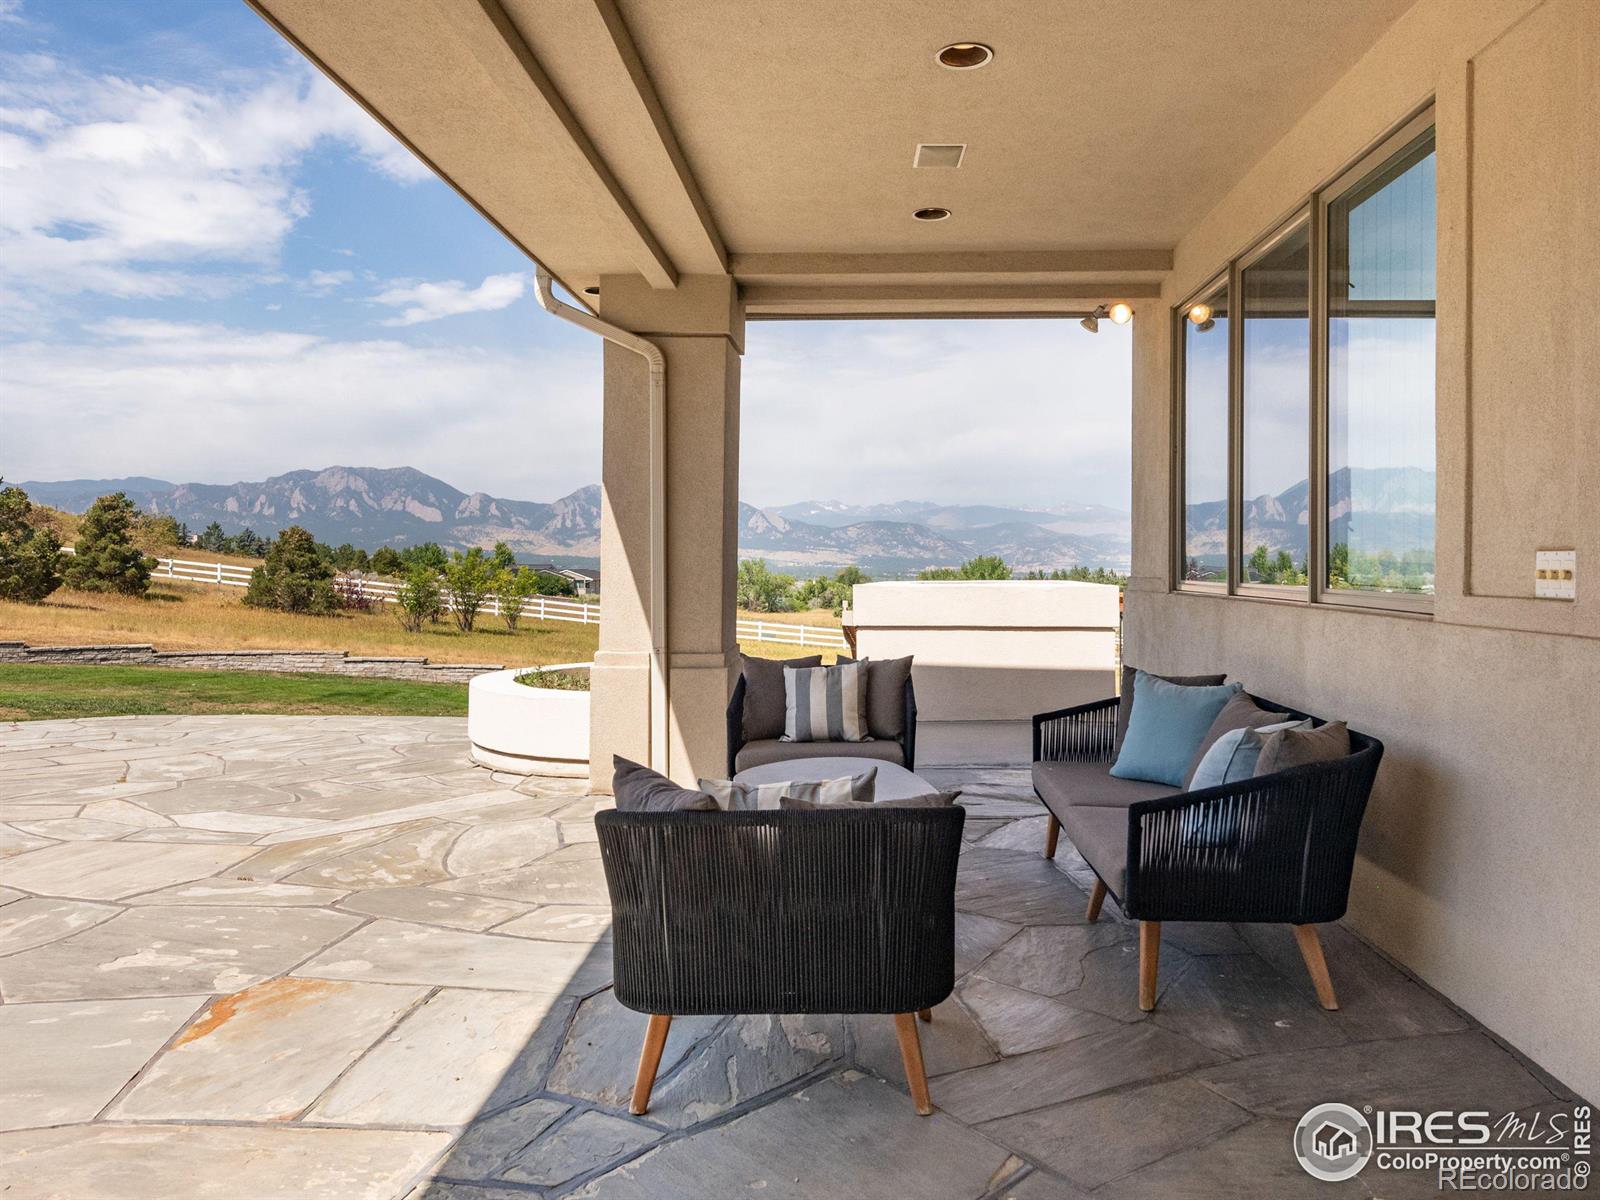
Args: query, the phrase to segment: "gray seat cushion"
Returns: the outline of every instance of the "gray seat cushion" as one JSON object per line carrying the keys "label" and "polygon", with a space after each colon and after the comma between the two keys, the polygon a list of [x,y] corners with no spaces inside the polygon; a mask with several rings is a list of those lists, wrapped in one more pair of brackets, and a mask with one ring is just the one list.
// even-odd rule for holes
{"label": "gray seat cushion", "polygon": [[[750,785],[797,781],[818,781],[850,776],[863,770],[860,757],[839,756],[780,760],[740,770],[734,782]],[[939,789],[933,784],[901,766],[890,762],[879,762],[877,766],[874,801],[898,800],[939,793]],[[870,745],[874,743],[855,743],[851,746]]]}
{"label": "gray seat cushion", "polygon": [[1135,802],[1168,797],[1182,790],[1166,784],[1114,778],[1108,774],[1110,764],[1106,762],[1036,762],[1032,769],[1034,787],[1040,797],[1057,817],[1061,818],[1065,810],[1076,807],[1111,807],[1123,810]]}
{"label": "gray seat cushion", "polygon": [[1125,897],[1127,853],[1130,817],[1124,808],[1089,806],[1075,806],[1059,814],[1063,832],[1104,883],[1120,900]]}
{"label": "gray seat cushion", "polygon": [[837,758],[870,759],[904,766],[903,751],[899,743],[893,741],[841,742],[784,742],[775,738],[749,741],[741,748],[735,759],[735,771],[742,774],[746,769],[770,763],[819,758]]}

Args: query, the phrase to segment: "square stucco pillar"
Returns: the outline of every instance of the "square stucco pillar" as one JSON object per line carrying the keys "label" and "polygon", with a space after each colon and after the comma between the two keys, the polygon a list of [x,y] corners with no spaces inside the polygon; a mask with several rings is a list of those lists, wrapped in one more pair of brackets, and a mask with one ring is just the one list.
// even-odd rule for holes
{"label": "square stucco pillar", "polygon": [[[743,348],[743,312],[734,281],[727,276],[684,276],[675,289],[655,289],[636,276],[605,276],[601,279],[600,316],[659,345],[666,359],[666,544],[665,563],[668,667],[668,771],[680,784],[725,773],[725,711],[737,663],[734,575],[737,556],[740,358]],[[604,352],[603,488],[601,541],[602,623],[592,679],[590,757],[594,787],[609,791],[613,754],[649,763],[651,727],[650,546],[650,422],[647,366],[640,356],[607,342]]]}

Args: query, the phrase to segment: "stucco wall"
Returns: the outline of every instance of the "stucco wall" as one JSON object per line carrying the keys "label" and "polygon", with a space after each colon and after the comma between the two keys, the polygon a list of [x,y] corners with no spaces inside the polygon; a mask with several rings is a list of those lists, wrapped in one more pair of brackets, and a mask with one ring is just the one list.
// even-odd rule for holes
{"label": "stucco wall", "polygon": [[[1401,120],[1434,98],[1438,135],[1438,598],[1430,620],[1172,592],[1170,333],[1165,310],[1142,310],[1135,335],[1135,561],[1124,632],[1127,661],[1161,671],[1225,669],[1252,689],[1376,733],[1390,748],[1363,834],[1348,920],[1356,929],[1584,1095],[1600,1097],[1600,870],[1600,458],[1600,316],[1593,282],[1600,270],[1592,197],[1600,194],[1600,7],[1589,0],[1420,0],[1179,245],[1163,304],[1175,304]],[[1577,546],[1580,596],[1576,603],[1532,600],[1535,547]]]}

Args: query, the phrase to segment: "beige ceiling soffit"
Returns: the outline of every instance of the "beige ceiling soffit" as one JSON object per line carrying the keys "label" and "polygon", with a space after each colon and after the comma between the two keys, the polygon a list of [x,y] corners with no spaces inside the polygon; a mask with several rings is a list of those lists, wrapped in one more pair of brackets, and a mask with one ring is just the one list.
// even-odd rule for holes
{"label": "beige ceiling soffit", "polygon": [[[484,208],[476,199],[361,96],[337,73],[307,47],[263,5],[264,0],[245,0],[246,4],[280,36],[452,190],[495,230],[533,262],[539,261],[534,252]],[[578,287],[573,286],[568,280],[552,271],[552,275],[565,290],[592,312],[594,307]]]}
{"label": "beige ceiling soffit", "polygon": [[484,69],[515,111],[545,111],[561,125],[572,145],[584,161],[595,186],[597,203],[637,270],[654,288],[676,287],[677,270],[553,84],[497,0],[434,0],[435,8]]}
{"label": "beige ceiling soffit", "polygon": [[913,316],[928,315],[1086,315],[1098,302],[1156,300],[1160,293],[1159,283],[1141,280],[1115,284],[1067,284],[1018,286],[996,285],[955,285],[914,287],[884,286],[842,287],[762,284],[743,284],[740,294],[749,318],[778,317],[877,315]]}
{"label": "beige ceiling soffit", "polygon": [[729,267],[729,256],[705,198],[692,172],[631,35],[613,0],[594,0],[595,9],[603,22],[620,60],[627,71],[637,96],[645,110],[662,150],[668,158],[686,197],[696,215],[708,249],[714,254],[724,271]]}
{"label": "beige ceiling soffit", "polygon": [[731,272],[740,279],[779,279],[793,276],[1070,274],[1140,272],[1166,272],[1172,269],[1172,250],[1160,248],[1133,248],[1048,251],[937,251],[906,253],[735,253],[731,259]]}

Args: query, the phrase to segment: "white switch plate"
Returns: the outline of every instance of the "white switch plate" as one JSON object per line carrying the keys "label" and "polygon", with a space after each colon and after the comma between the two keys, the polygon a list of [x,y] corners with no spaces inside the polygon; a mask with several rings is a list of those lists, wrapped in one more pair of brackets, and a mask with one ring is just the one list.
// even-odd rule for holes
{"label": "white switch plate", "polygon": [[1536,550],[1535,593],[1537,598],[1576,600],[1576,551],[1572,549]]}

